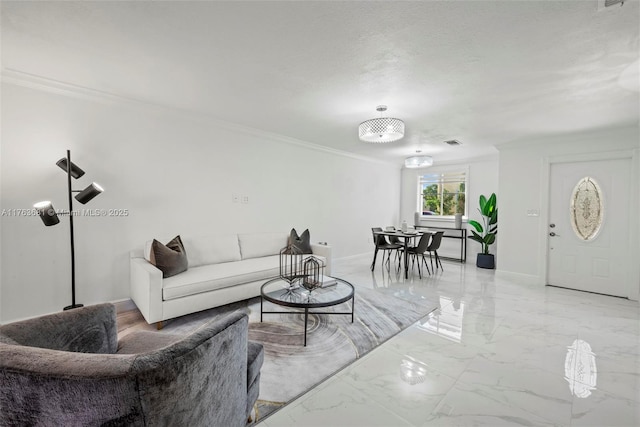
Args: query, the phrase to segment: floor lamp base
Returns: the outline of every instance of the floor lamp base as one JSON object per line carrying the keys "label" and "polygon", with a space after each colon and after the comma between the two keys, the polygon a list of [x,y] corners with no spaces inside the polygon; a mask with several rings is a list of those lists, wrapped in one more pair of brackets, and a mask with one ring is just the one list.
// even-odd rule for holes
{"label": "floor lamp base", "polygon": [[83,307],[83,304],[73,304],[75,305],[70,305],[63,308],[64,311],[77,308]]}

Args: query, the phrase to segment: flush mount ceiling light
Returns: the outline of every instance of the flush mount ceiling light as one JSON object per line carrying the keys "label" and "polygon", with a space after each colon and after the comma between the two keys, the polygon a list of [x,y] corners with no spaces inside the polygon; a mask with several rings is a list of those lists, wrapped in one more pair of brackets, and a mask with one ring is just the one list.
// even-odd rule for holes
{"label": "flush mount ceiling light", "polygon": [[372,119],[362,122],[359,126],[359,139],[365,142],[376,143],[384,143],[397,141],[403,138],[405,130],[405,125],[403,121],[396,118],[382,117],[382,113],[387,110],[387,106],[381,105],[375,109],[381,113],[381,117]]}
{"label": "flush mount ceiling light", "polygon": [[432,156],[424,155],[415,155],[417,156],[412,156],[405,159],[405,168],[418,168],[431,166],[433,164],[433,160]]}

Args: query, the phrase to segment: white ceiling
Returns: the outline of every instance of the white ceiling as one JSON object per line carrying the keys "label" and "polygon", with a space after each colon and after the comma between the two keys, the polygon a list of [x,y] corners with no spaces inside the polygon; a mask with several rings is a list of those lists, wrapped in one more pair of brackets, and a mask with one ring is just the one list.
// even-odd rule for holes
{"label": "white ceiling", "polygon": [[[215,2],[211,1],[143,2],[2,2],[2,73],[24,73],[143,101],[203,113],[223,120],[350,152],[396,162],[420,149],[438,163],[496,153],[493,146],[538,135],[638,124],[640,113],[638,63],[640,44],[640,13],[638,0],[598,11],[598,0],[560,1],[288,2]],[[358,141],[357,124],[378,115],[374,108],[386,103],[389,115],[405,120],[407,132],[402,141],[377,146]],[[457,138],[464,145],[450,148],[442,141]],[[632,77],[621,84],[620,75]]]}

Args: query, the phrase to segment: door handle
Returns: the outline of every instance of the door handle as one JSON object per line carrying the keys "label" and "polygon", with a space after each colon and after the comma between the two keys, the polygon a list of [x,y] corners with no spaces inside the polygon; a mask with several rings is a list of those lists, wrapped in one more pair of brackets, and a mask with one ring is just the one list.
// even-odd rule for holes
{"label": "door handle", "polygon": [[551,232],[550,231],[549,236],[553,237],[558,236],[555,232]]}
{"label": "door handle", "polygon": [[553,224],[552,222],[549,226],[550,228],[554,228],[555,226],[554,222]]}

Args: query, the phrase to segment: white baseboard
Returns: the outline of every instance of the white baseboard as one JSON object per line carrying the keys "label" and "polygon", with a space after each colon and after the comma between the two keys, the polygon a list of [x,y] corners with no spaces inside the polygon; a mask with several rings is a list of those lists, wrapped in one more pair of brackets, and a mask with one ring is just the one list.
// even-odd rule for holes
{"label": "white baseboard", "polygon": [[333,262],[343,262],[366,256],[373,257],[372,252],[368,252],[364,253],[353,255],[337,258],[333,258]]}
{"label": "white baseboard", "polygon": [[[107,301],[105,302],[113,303],[116,307],[117,314],[118,313],[131,310],[136,308],[135,303],[129,298]],[[37,318],[42,316],[59,313],[63,310],[61,309],[53,312],[49,312],[31,316],[18,318],[10,319],[0,322],[0,325]],[[83,305],[89,306],[101,303],[103,302],[92,302],[90,303],[86,303]]]}
{"label": "white baseboard", "polygon": [[544,285],[541,280],[539,276],[502,270],[497,269],[495,273],[495,277],[511,280],[520,283],[528,285],[535,286]]}

